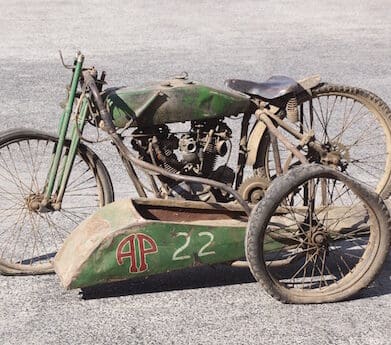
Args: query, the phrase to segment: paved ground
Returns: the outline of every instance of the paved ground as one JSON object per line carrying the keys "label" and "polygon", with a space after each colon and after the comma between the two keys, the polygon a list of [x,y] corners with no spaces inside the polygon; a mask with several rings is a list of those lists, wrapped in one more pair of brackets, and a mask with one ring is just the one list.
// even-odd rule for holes
{"label": "paved ground", "polygon": [[[361,86],[377,93],[387,102],[391,103],[390,43],[391,31],[391,8],[387,0],[362,1],[261,1],[149,1],[137,2],[77,1],[0,1],[0,117],[3,129],[21,126],[55,130],[59,103],[64,95],[64,84],[68,82],[69,75],[60,65],[56,51],[61,48],[68,59],[79,49],[85,53],[88,63],[107,70],[110,85],[140,85],[146,82],[163,79],[187,69],[195,80],[221,87],[223,79],[234,77],[262,80],[273,74],[286,74],[296,78],[320,72],[324,80]],[[355,300],[337,304],[314,306],[291,306],[277,303],[262,292],[247,271],[222,267],[198,269],[164,275],[135,283],[126,283],[86,292],[64,292],[55,276],[29,277],[0,277],[0,344],[102,344],[117,343],[164,344],[168,343],[183,344],[225,343],[230,344],[389,344],[391,337],[391,257],[381,277]],[[121,177],[123,173],[110,145],[102,145],[100,153],[113,173],[119,197],[130,195],[132,191]]]}

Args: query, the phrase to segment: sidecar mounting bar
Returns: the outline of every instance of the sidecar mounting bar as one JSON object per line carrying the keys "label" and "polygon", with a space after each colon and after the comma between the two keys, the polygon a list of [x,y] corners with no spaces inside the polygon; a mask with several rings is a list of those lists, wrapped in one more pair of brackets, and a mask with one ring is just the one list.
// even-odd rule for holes
{"label": "sidecar mounting bar", "polygon": [[[205,184],[222,190],[232,195],[243,208],[247,215],[249,216],[251,212],[251,208],[235,190],[227,185],[210,179],[179,174],[171,173],[162,168],[137,158],[130,151],[123,142],[121,137],[116,131],[110,115],[105,106],[94,80],[89,71],[84,71],[83,75],[85,83],[89,86],[92,95],[95,101],[104,125],[104,130],[107,131],[114,143],[117,147],[123,158],[138,166],[143,169],[157,173],[171,179],[178,181],[193,182]],[[137,182],[142,187],[137,177],[133,180],[134,184],[137,189]]]}

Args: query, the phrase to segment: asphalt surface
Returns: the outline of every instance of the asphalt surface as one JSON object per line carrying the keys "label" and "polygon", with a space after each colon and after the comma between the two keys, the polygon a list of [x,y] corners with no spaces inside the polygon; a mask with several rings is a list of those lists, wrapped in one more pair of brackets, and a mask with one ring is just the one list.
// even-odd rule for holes
{"label": "asphalt surface", "polygon": [[[362,1],[353,0],[337,1],[175,1],[112,2],[102,1],[8,1],[0,0],[0,110],[1,128],[32,127],[55,132],[60,109],[58,104],[65,97],[64,86],[69,81],[69,73],[61,67],[57,52],[60,48],[68,61],[78,49],[86,55],[86,63],[107,71],[109,84],[138,86],[156,80],[161,80],[187,70],[193,79],[221,87],[225,78],[237,78],[263,80],[274,74],[283,74],[296,78],[318,73],[327,81],[358,86],[371,90],[391,105],[391,75],[390,71],[391,35],[391,6],[388,0]],[[0,344],[205,344],[389,344],[391,337],[391,259],[390,255],[381,276],[354,300],[336,304],[303,306],[283,305],[266,295],[255,282],[247,270],[227,268],[223,266],[200,268],[153,277],[143,281],[122,283],[85,291],[64,291],[55,275],[32,277],[0,277]],[[110,144],[102,144],[98,151],[113,175],[118,198],[135,195]]]}

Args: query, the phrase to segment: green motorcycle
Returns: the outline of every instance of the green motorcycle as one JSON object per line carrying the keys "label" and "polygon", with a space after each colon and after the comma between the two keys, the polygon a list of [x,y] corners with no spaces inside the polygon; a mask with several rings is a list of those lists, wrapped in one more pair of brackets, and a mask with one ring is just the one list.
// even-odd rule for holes
{"label": "green motorcycle", "polygon": [[[262,83],[234,79],[226,80],[229,90],[220,90],[189,80],[186,73],[152,86],[136,90],[125,87],[105,87],[105,74],[84,66],[84,56],[78,52],[72,65],[62,64],[72,72],[67,99],[59,123],[57,135],[45,133],[35,129],[14,129],[0,133],[0,271],[4,274],[39,274],[53,271],[53,257],[71,230],[97,209],[114,201],[114,192],[108,169],[91,148],[95,142],[110,140],[120,156],[137,193],[141,199],[152,198],[159,200],[181,200],[239,207],[248,217],[255,204],[267,199],[269,185],[284,176],[288,171],[304,164],[315,163],[354,179],[385,198],[391,195],[391,111],[383,101],[371,92],[359,88],[322,83],[317,75],[297,82],[289,77],[275,76]],[[345,199],[350,188],[338,189],[336,179],[332,173],[315,183],[324,217],[324,208]],[[301,193],[291,187],[289,197],[300,195],[301,206],[295,203],[296,211],[314,204],[315,187],[309,181],[315,177],[312,172],[307,178],[300,176]],[[307,236],[311,236],[311,243],[324,242],[325,236],[319,229],[314,233],[303,229],[313,222],[308,216],[296,220]],[[278,232],[274,239],[285,244],[289,253],[297,241]],[[87,138],[85,128],[88,123],[105,137]],[[373,209],[375,218],[384,211],[381,201],[364,206]],[[280,209],[287,206],[287,194],[274,201]],[[313,263],[310,270],[317,270],[313,255],[299,255]],[[351,240],[351,233],[342,231],[337,238]],[[368,237],[368,231],[361,228],[355,235]],[[374,270],[378,271],[386,254],[382,254]],[[255,254],[254,244],[249,244],[253,258]],[[185,130],[177,130],[179,123],[184,123]],[[365,245],[359,244],[363,249],[362,258],[366,257]],[[269,209],[276,209],[274,203]]]}

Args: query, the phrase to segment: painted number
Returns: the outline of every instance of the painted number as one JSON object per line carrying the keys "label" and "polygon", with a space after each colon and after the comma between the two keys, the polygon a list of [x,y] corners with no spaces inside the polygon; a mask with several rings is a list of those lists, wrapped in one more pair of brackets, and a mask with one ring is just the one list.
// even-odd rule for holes
{"label": "painted number", "polygon": [[172,260],[176,261],[178,260],[182,260],[189,259],[190,257],[190,255],[180,255],[182,256],[178,255],[187,248],[190,243],[190,236],[188,236],[188,233],[183,232],[179,232],[178,234],[177,232],[177,237],[182,236],[186,238],[185,244],[178,248],[174,253],[172,257]]}
{"label": "painted number", "polygon": [[212,243],[214,239],[214,235],[212,233],[208,232],[201,232],[197,235],[200,237],[204,236],[209,237],[209,241],[199,250],[198,255],[200,257],[204,256],[211,255],[215,254],[215,251],[205,251],[211,244]]}
{"label": "painted number", "polygon": [[[186,238],[184,239],[186,239],[184,244],[177,249],[173,254],[172,259],[174,261],[190,259],[192,257],[189,255],[180,255],[190,245],[191,238],[188,233],[184,232],[179,232],[178,234],[177,232],[177,237],[181,236]],[[198,257],[201,257],[215,254],[215,251],[208,251],[206,250],[212,243],[214,239],[214,235],[210,232],[201,232],[197,234],[200,237],[208,237],[208,242],[204,245],[201,248],[198,252]]]}

